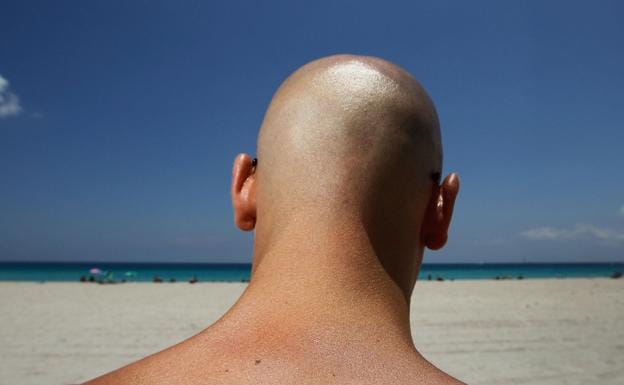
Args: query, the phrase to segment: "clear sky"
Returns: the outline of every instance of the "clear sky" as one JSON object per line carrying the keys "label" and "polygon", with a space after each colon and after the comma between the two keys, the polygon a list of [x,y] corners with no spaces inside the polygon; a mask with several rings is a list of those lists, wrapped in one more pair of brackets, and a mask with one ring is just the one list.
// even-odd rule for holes
{"label": "clear sky", "polygon": [[251,254],[252,233],[239,233],[233,225],[229,195],[231,164],[237,152],[255,153],[256,135],[269,100],[280,82],[298,66],[319,57],[340,52],[381,56],[403,66],[421,81],[436,103],[441,120],[445,150],[445,172],[458,171],[463,181],[447,249],[426,255],[427,262],[596,261],[624,261],[624,3],[620,1],[327,1],[101,1],[19,1],[3,3],[0,31],[0,260],[248,262]]}

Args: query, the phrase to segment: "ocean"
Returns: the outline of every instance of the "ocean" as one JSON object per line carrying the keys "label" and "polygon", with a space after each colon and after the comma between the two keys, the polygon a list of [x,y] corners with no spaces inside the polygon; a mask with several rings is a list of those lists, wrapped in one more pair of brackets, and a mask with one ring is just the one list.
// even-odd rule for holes
{"label": "ocean", "polygon": [[[163,282],[176,281],[188,281],[194,278],[199,281],[218,282],[240,282],[250,280],[251,264],[201,264],[171,263],[44,263],[0,262],[0,281],[32,281],[36,282],[59,281],[71,282],[80,280],[107,281],[119,282],[123,281],[150,282],[157,278]],[[419,276],[419,280],[514,279],[573,278],[611,277],[624,272],[624,263],[523,263],[521,264],[423,264]]]}

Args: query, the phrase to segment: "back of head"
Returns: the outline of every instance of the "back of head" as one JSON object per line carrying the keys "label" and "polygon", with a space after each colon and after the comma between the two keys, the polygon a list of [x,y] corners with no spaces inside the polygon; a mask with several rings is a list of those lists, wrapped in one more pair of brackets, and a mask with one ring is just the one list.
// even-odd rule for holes
{"label": "back of head", "polygon": [[398,221],[403,213],[410,213],[417,220],[422,217],[431,188],[431,173],[440,173],[442,158],[438,118],[433,104],[419,83],[404,70],[384,60],[371,57],[341,55],[324,58],[305,65],[290,76],[277,91],[266,114],[258,140],[258,171],[257,201],[258,219],[269,221],[272,228],[287,225],[294,212],[311,216],[336,217],[376,217],[381,214]]}

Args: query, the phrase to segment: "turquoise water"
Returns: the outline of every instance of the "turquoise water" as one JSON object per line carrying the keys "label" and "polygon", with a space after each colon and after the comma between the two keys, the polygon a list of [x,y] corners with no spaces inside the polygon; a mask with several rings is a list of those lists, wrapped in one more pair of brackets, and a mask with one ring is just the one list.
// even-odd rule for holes
{"label": "turquoise water", "polygon": [[[92,275],[94,280],[134,281],[147,282],[157,277],[165,281],[173,279],[177,281],[187,281],[194,277],[201,281],[219,281],[238,282],[250,280],[251,264],[172,264],[118,263],[10,263],[0,263],[0,281],[79,281],[82,276],[87,279]],[[419,279],[423,280],[432,279],[493,279],[500,278],[515,279],[519,277],[532,279],[537,278],[607,277],[617,272],[624,272],[624,263],[567,263],[563,264],[423,264]],[[93,275],[88,272],[93,268],[99,268],[103,273]]]}

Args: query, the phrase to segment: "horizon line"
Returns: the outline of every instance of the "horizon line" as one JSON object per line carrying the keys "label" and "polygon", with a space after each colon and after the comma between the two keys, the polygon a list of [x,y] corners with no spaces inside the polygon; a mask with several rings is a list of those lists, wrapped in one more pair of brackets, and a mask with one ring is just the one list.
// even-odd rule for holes
{"label": "horizon line", "polygon": [[[159,264],[162,265],[251,265],[253,262],[192,262],[186,261],[176,262],[166,261],[162,262],[154,261],[121,261],[117,260],[113,261],[78,261],[56,260],[49,261],[41,260],[30,260],[24,261],[12,260],[0,261],[0,264],[43,264],[47,263],[52,264],[91,264],[95,265],[120,264],[151,265]],[[528,261],[484,262],[423,262],[422,265],[530,265],[553,264],[624,264],[624,261],[617,261],[542,261],[536,262]]]}

